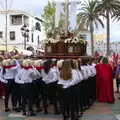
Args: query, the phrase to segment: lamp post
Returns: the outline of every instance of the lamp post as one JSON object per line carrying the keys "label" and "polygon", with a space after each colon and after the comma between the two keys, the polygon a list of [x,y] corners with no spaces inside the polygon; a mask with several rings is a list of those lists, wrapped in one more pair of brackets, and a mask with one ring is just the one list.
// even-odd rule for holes
{"label": "lamp post", "polygon": [[116,40],[116,42],[116,53],[117,51],[117,46],[118,44]]}
{"label": "lamp post", "polygon": [[8,34],[7,31],[8,33],[7,26],[8,28],[7,20],[8,18],[7,13],[8,11],[7,0],[5,0],[5,8],[6,12],[5,15],[6,19],[5,17],[6,21],[5,32],[5,38],[6,50],[7,53],[8,42],[7,39],[8,36],[6,35]]}
{"label": "lamp post", "polygon": [[21,31],[23,38],[24,36],[24,48],[26,51],[26,42],[28,41],[29,37],[29,30],[26,25],[24,25],[21,27]]}

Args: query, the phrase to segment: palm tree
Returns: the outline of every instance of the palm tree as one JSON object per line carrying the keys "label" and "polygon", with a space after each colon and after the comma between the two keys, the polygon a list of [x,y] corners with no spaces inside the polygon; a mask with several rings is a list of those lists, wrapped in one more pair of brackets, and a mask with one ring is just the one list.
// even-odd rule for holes
{"label": "palm tree", "polygon": [[96,0],[89,0],[88,2],[86,1],[83,3],[81,5],[80,11],[78,15],[80,21],[79,22],[80,25],[81,23],[85,25],[86,25],[87,28],[90,28],[91,40],[91,52],[93,56],[94,53],[94,42],[93,37],[94,29],[94,25],[97,29],[98,27],[98,23],[101,24],[102,27],[104,27],[104,25],[101,19],[100,18],[99,12],[97,12],[98,1]]}
{"label": "palm tree", "polygon": [[101,0],[98,6],[98,8],[102,14],[106,17],[107,31],[107,57],[110,53],[110,17],[113,17],[111,18],[116,17],[114,15],[116,14],[116,10],[117,12],[119,8],[120,11],[120,1],[118,0]]}

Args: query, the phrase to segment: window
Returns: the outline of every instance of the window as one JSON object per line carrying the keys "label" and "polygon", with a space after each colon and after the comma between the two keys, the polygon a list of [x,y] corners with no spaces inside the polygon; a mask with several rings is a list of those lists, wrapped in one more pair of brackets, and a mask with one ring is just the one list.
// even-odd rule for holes
{"label": "window", "polygon": [[3,38],[3,32],[0,31],[0,38]]}
{"label": "window", "polygon": [[31,37],[31,41],[34,42],[34,34],[32,33]]}
{"label": "window", "polygon": [[29,42],[29,35],[27,35],[26,38],[27,38],[27,42]]}
{"label": "window", "polygon": [[39,34],[38,37],[38,44],[40,44],[39,38]]}
{"label": "window", "polygon": [[11,24],[14,25],[21,25],[22,23],[22,15],[12,15],[11,18]]}
{"label": "window", "polygon": [[36,25],[36,30],[41,31],[41,28],[40,23],[37,22]]}
{"label": "window", "polygon": [[16,32],[12,31],[10,33],[10,40],[15,40],[15,33]]}
{"label": "window", "polygon": [[24,24],[27,26],[29,26],[29,18],[26,16],[23,17],[24,21]]}

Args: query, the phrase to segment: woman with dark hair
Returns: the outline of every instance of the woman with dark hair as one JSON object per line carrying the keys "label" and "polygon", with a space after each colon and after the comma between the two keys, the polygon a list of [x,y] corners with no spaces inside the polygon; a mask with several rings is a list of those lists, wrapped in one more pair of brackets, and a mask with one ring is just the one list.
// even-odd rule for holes
{"label": "woman with dark hair", "polygon": [[42,76],[43,86],[43,97],[42,95],[43,101],[44,113],[46,114],[48,113],[47,108],[48,104],[48,100],[52,103],[54,104],[54,113],[56,114],[58,113],[57,108],[56,93],[56,89],[55,89],[57,85],[57,79],[58,81],[57,74],[57,70],[53,68],[52,61],[53,60],[48,60],[44,62],[44,66],[43,66],[44,68],[41,72]]}
{"label": "woman with dark hair", "polygon": [[99,56],[97,59],[97,63],[101,63],[103,58],[103,56]]}
{"label": "woman with dark hair", "polygon": [[69,118],[70,116],[71,118],[71,120],[78,120],[78,108],[75,108],[77,103],[76,88],[76,87],[79,82],[79,77],[77,71],[74,69],[76,69],[76,65],[73,63],[71,66],[71,60],[64,60],[62,64],[61,70],[60,71],[60,75],[58,81],[58,85],[61,85],[62,86],[61,93],[61,104],[62,108],[63,120],[68,120]]}
{"label": "woman with dark hair", "polygon": [[112,69],[110,65],[109,63],[108,65],[108,60],[105,56],[104,58],[103,56],[102,63],[96,65],[96,97],[97,101],[102,102],[108,102],[113,103],[114,101],[114,96],[113,92],[114,94],[113,88],[113,84],[112,73]]}

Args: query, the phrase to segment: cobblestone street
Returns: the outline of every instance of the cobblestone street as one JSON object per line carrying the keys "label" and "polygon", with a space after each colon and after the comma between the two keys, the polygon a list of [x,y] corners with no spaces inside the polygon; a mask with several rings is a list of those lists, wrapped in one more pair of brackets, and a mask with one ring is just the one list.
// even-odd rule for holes
{"label": "cobblestone street", "polygon": [[[96,102],[90,109],[85,112],[83,116],[80,120],[120,120],[120,101],[116,99],[116,100],[115,104],[99,103]],[[5,113],[4,110],[3,100],[0,100],[0,120],[62,120],[62,116],[60,115],[51,115],[53,114],[44,115],[41,113],[34,117],[25,117],[20,114],[22,113]],[[49,110],[50,111],[52,108],[49,109]],[[117,94],[116,97],[117,99]]]}

